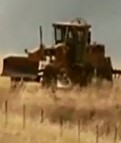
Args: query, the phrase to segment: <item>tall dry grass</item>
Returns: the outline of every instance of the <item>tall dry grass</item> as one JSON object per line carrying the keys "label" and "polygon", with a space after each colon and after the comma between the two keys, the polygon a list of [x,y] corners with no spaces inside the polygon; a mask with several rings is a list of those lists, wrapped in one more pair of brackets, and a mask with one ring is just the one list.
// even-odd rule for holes
{"label": "tall dry grass", "polygon": [[[101,87],[99,87],[93,83],[88,87],[84,89],[80,89],[79,87],[74,87],[70,90],[60,90],[62,89],[57,90],[55,96],[51,91],[51,89],[42,89],[40,84],[32,83],[25,83],[21,88],[19,87],[13,91],[10,87],[10,82],[8,78],[1,77],[0,80],[0,124],[0,142],[6,143],[15,142],[27,142],[25,143],[40,142],[77,142],[77,120],[80,119],[84,126],[88,128],[88,131],[84,130],[81,135],[81,142],[95,142],[95,127],[97,123],[101,125],[101,131],[103,131],[108,122],[113,126],[116,122],[120,123],[121,113],[121,94],[120,96],[121,90],[121,80],[115,79],[113,86],[106,82],[103,83]],[[63,138],[59,138],[59,128],[58,121],[61,114],[66,124],[71,124],[72,128],[71,129],[64,127],[64,134]],[[22,105],[26,103],[27,111],[27,125],[25,130],[22,130]],[[5,100],[8,100],[9,112],[8,110],[9,119],[7,128],[4,128],[4,104]],[[43,108],[45,115],[46,119],[43,124],[40,124],[40,113]],[[113,140],[110,138],[105,138],[101,137],[102,142],[107,142]]]}

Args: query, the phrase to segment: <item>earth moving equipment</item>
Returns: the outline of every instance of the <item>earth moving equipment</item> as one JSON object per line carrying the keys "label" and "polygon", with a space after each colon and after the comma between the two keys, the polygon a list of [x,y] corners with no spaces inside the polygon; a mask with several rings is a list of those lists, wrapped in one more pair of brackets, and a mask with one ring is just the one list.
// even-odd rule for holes
{"label": "earth moving equipment", "polygon": [[[105,56],[105,47],[103,44],[95,43],[91,43],[91,30],[90,32],[91,26],[84,19],[80,18],[77,18],[72,21],[66,22],[59,22],[53,23],[54,35],[54,44],[49,47],[43,44],[42,37],[42,28],[40,25],[40,47],[36,50],[32,52],[30,52],[26,49],[25,48],[25,52],[27,56],[26,58],[20,57],[19,58],[15,56],[13,57],[8,57],[3,60],[3,69],[2,76],[9,76],[14,80],[18,79],[22,79],[28,81],[35,81],[40,82],[40,79],[42,79],[42,84],[46,86],[58,85],[57,84],[58,79],[67,83],[71,83],[73,85],[79,84],[81,86],[86,86],[90,83],[91,83],[93,77],[96,75],[97,79],[103,80],[101,79],[103,79],[107,80],[111,82],[113,81],[113,74],[116,75],[116,74],[120,75],[121,74],[121,70],[114,70],[112,66],[111,58]],[[43,68],[39,69],[39,66],[41,62],[46,62],[48,56],[49,60],[48,63],[43,65]]]}
{"label": "earth moving equipment", "polygon": [[7,76],[11,77],[12,82],[14,80],[19,81],[23,78],[26,81],[30,80],[33,81],[31,80],[35,81],[37,76],[36,75],[38,71],[38,62],[34,62],[29,60],[27,57],[15,56],[8,56],[10,57],[6,57],[3,61],[3,67],[4,67],[1,75],[3,76]]}

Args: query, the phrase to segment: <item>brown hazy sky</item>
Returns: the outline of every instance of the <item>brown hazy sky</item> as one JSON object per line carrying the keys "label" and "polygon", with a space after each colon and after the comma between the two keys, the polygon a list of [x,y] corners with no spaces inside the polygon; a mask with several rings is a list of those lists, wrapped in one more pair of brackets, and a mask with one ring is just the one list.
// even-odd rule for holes
{"label": "brown hazy sky", "polygon": [[82,17],[86,19],[92,26],[93,36],[93,40],[102,43],[106,44],[106,54],[112,56],[113,64],[117,63],[120,64],[121,58],[121,27],[120,29],[121,23],[121,0],[66,0],[0,0],[0,52],[13,52],[22,53],[26,47],[27,48],[30,49],[37,46],[39,43],[39,25],[43,25],[44,37],[44,41],[50,44],[52,41],[52,34],[51,23],[54,21],[59,21],[68,19],[72,19],[76,17]]}

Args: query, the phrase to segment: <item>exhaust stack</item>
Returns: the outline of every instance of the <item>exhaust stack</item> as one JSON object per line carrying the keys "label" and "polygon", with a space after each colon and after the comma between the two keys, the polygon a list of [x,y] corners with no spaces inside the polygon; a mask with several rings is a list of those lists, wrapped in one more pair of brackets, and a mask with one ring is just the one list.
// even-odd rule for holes
{"label": "exhaust stack", "polygon": [[43,44],[43,37],[42,30],[42,26],[39,27],[40,37],[40,48],[44,47],[42,46]]}

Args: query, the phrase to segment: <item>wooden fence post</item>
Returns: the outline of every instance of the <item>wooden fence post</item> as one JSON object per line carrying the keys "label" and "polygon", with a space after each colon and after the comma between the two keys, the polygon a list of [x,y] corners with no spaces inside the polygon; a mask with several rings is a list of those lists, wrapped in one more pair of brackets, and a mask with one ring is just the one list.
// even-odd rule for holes
{"label": "wooden fence post", "polygon": [[108,122],[107,126],[106,135],[108,136],[110,133],[110,124]]}
{"label": "wooden fence post", "polygon": [[80,136],[81,126],[81,122],[79,118],[78,123],[78,143],[80,143]]}
{"label": "wooden fence post", "polygon": [[115,125],[114,134],[114,143],[118,142],[117,141],[118,128],[117,124]]}
{"label": "wooden fence post", "polygon": [[8,101],[6,99],[5,104],[5,128],[7,126],[8,122]]}
{"label": "wooden fence post", "polygon": [[96,143],[99,143],[99,125],[96,125]]}
{"label": "wooden fence post", "polygon": [[23,104],[23,129],[25,129],[26,123],[26,106],[27,105]]}
{"label": "wooden fence post", "polygon": [[44,111],[45,110],[41,109],[41,118],[40,122],[43,123],[44,121]]}
{"label": "wooden fence post", "polygon": [[60,116],[60,137],[62,137],[63,133],[63,116]]}

